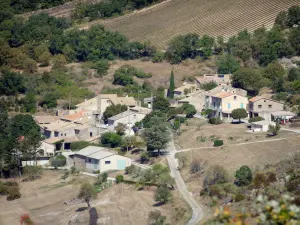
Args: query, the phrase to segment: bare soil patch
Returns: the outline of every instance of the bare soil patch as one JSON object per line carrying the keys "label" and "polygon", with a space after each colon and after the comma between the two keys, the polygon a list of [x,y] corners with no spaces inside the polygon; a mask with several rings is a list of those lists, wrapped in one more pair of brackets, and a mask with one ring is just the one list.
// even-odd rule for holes
{"label": "bare soil patch", "polygon": [[[38,224],[53,225],[51,224],[64,225],[71,221],[81,221],[82,224],[88,224],[89,220],[89,213],[86,209],[86,203],[81,203],[79,200],[72,204],[63,204],[64,201],[70,200],[76,198],[81,183],[85,180],[92,182],[93,177],[81,176],[75,176],[75,180],[64,183],[61,179],[62,172],[56,171],[45,171],[42,178],[31,182],[20,182],[21,198],[13,201],[7,201],[4,196],[0,196],[0,224],[19,224],[20,216],[25,213],[29,214],[32,220]],[[153,199],[155,188],[149,188],[143,191],[137,191],[134,185],[130,185],[123,184],[116,185],[111,188],[99,193],[97,199],[91,201],[91,206],[97,208],[100,224],[147,224],[147,220],[149,211],[157,209],[161,211],[163,215],[167,216],[169,222],[177,224],[184,224],[191,214],[190,210],[187,205],[180,197],[176,190],[172,191],[174,197],[171,202],[163,206],[157,207],[153,206],[155,203]],[[184,218],[178,218],[176,208],[186,208],[187,212]]]}

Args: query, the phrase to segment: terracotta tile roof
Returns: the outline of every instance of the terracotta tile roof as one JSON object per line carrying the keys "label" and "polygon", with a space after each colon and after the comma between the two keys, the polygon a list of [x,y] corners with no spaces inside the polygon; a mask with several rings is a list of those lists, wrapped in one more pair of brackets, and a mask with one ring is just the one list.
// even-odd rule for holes
{"label": "terracotta tile roof", "polygon": [[220,92],[218,93],[213,95],[213,97],[220,98],[225,98],[233,95],[233,93],[227,92]]}
{"label": "terracotta tile roof", "polygon": [[250,99],[249,98],[249,102],[255,102],[262,99],[264,97],[260,96],[256,96],[254,97]]}
{"label": "terracotta tile roof", "polygon": [[87,111],[83,110],[78,112],[62,117],[64,118],[61,118],[65,120],[72,121],[77,120],[86,115]]}

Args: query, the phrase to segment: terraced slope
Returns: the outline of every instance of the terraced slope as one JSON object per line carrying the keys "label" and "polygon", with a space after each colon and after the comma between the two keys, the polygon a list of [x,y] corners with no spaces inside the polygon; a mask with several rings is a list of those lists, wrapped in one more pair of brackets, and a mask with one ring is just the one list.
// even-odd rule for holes
{"label": "terraced slope", "polygon": [[201,35],[206,34],[217,36],[221,35],[227,37],[237,33],[237,32],[247,28],[250,32],[263,25],[269,28],[273,23],[278,13],[283,10],[287,10],[290,6],[300,4],[300,0],[173,0],[164,2],[149,9],[136,12],[117,18],[106,20],[95,21],[88,24],[83,24],[80,28],[89,28],[92,24],[99,23],[105,25],[109,30],[119,31],[127,36],[132,40],[149,40],[160,49],[164,49],[171,38],[177,35],[189,33],[193,32]]}

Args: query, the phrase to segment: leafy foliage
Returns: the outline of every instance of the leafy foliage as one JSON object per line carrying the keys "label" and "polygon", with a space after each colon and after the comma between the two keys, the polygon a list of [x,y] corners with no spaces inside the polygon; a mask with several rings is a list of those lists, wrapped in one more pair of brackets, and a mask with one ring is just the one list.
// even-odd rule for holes
{"label": "leafy foliage", "polygon": [[80,188],[79,195],[78,193],[78,198],[83,199],[84,199],[90,209],[90,200],[97,197],[97,193],[93,185],[92,185],[88,183],[83,183]]}
{"label": "leafy foliage", "polygon": [[121,146],[122,142],[122,137],[119,135],[113,132],[107,132],[103,134],[102,134],[101,138],[101,142],[103,145],[107,145],[113,148],[120,146]]}
{"label": "leafy foliage", "polygon": [[109,118],[118,114],[126,111],[127,110],[127,106],[125,105],[118,104],[116,105],[112,105],[108,106],[103,114],[103,119],[106,124],[108,122],[108,118]]}
{"label": "leafy foliage", "polygon": [[223,145],[223,140],[216,139],[215,141],[214,139],[214,144],[213,145],[214,147],[218,147]]}
{"label": "leafy foliage", "polygon": [[274,126],[273,125],[269,125],[269,129],[268,132],[269,132],[274,136],[276,136],[279,132],[281,127],[280,127],[279,123],[275,123],[277,124]]}
{"label": "leafy foliage", "polygon": [[247,111],[243,108],[238,108],[233,110],[232,111],[232,118],[235,119],[239,119],[239,121],[242,119],[247,117],[248,116]]}
{"label": "leafy foliage", "polygon": [[236,172],[235,177],[238,185],[242,186],[249,185],[252,181],[252,173],[251,169],[247,166],[243,166],[239,168]]}
{"label": "leafy foliage", "polygon": [[163,204],[169,201],[171,197],[171,193],[169,189],[166,185],[162,185],[158,187],[155,193],[154,198],[155,201],[160,203]]}
{"label": "leafy foliage", "polygon": [[239,69],[240,67],[239,63],[238,62],[232,55],[228,54],[225,54],[221,56],[217,62],[218,70],[219,73],[222,74],[228,74],[233,73]]}

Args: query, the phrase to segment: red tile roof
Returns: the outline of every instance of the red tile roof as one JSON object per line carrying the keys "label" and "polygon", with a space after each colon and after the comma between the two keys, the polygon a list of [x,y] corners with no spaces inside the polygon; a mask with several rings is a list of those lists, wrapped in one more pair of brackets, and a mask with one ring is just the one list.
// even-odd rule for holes
{"label": "red tile roof", "polygon": [[225,98],[233,95],[233,93],[229,92],[220,92],[218,93],[213,95],[213,97],[221,98]]}

